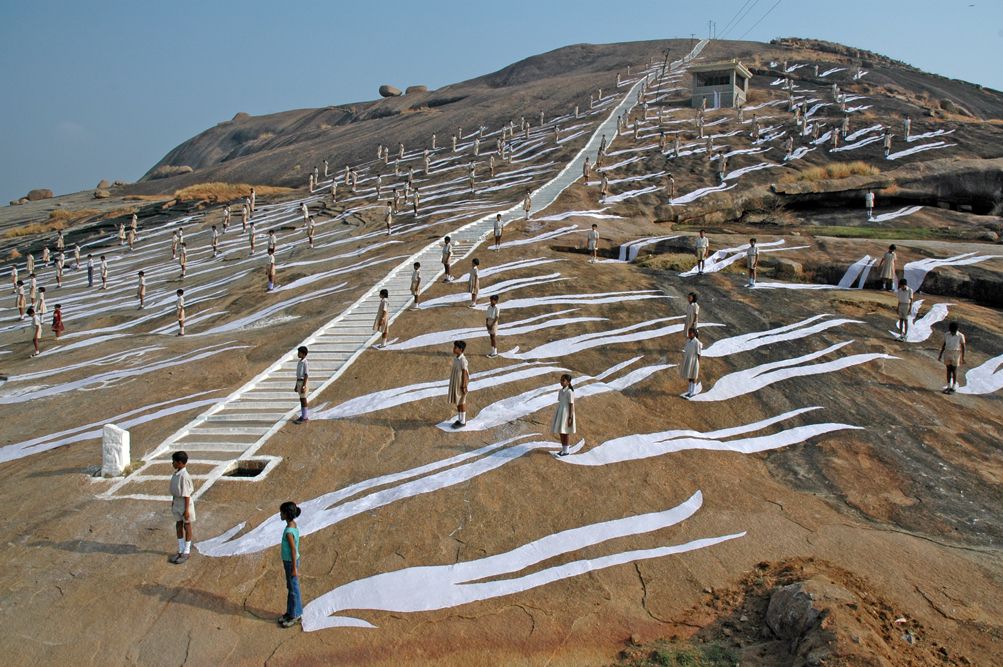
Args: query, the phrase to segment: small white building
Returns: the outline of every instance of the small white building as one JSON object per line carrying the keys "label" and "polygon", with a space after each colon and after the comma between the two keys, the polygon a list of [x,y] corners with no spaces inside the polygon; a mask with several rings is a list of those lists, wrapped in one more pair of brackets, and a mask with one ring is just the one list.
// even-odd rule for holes
{"label": "small white building", "polygon": [[706,108],[739,108],[745,104],[748,92],[748,85],[752,75],[751,71],[736,59],[728,61],[720,61],[692,67],[689,70],[693,77],[692,106],[697,109],[706,102]]}

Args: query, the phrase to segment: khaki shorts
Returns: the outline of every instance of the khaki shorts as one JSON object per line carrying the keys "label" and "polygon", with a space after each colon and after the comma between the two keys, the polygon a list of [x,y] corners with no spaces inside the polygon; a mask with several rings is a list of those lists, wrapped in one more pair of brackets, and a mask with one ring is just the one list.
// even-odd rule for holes
{"label": "khaki shorts", "polygon": [[961,354],[960,350],[946,350],[943,357],[945,365],[948,366],[958,367],[960,364]]}
{"label": "khaki shorts", "polygon": [[747,267],[748,269],[752,269],[756,268],[756,261],[754,257],[747,257]]}
{"label": "khaki shorts", "polygon": [[910,311],[910,307],[908,303],[899,303],[897,311],[899,318],[904,319],[908,318]]}
{"label": "khaki shorts", "polygon": [[705,260],[707,255],[707,248],[696,248],[696,257],[698,261]]}
{"label": "khaki shorts", "polygon": [[308,393],[308,380],[304,380],[298,379],[296,382],[294,392],[302,396],[306,396]]}
{"label": "khaki shorts", "polygon": [[[172,503],[172,513],[173,517],[176,522],[184,522],[184,515],[185,503],[184,498],[173,498]],[[193,523],[196,521],[196,517],[194,501],[190,501],[189,506],[189,515],[190,519],[185,523]]]}

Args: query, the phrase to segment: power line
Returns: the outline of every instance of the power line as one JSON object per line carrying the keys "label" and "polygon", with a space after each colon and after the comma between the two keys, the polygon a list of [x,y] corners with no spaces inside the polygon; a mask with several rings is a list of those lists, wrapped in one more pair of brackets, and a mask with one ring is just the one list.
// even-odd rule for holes
{"label": "power line", "polygon": [[750,32],[764,20],[783,0],[778,0],[774,6],[758,21],[745,33],[739,38],[739,42]]}
{"label": "power line", "polygon": [[[740,24],[757,5],[760,0],[755,0],[752,5],[738,20],[729,30],[728,33],[729,33],[736,28],[738,24]],[[727,36],[727,32],[726,34],[722,35],[722,40]]]}
{"label": "power line", "polygon": [[746,0],[745,4],[741,7],[732,19],[726,24],[722,30],[722,38],[727,34],[727,30],[732,24],[738,16],[752,0]]}

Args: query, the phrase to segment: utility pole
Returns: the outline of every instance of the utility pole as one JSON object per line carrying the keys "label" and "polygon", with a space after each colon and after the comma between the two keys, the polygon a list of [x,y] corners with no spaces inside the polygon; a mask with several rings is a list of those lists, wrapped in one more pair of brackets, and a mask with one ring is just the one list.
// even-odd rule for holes
{"label": "utility pole", "polygon": [[669,60],[670,49],[668,48],[661,50],[665,57],[665,60],[663,65],[662,76],[664,77],[667,72],[667,67]]}
{"label": "utility pole", "polygon": [[708,21],[708,39],[712,39],[712,26],[713,22],[712,21]]}

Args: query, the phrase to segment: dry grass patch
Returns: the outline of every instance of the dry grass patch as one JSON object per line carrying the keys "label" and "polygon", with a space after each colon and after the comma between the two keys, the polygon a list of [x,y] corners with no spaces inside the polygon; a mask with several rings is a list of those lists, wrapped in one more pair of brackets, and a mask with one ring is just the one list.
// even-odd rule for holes
{"label": "dry grass patch", "polygon": [[64,229],[74,223],[96,215],[100,212],[92,209],[85,209],[77,211],[72,211],[57,209],[51,212],[49,218],[43,222],[34,223],[21,227],[9,230],[4,234],[4,238],[16,238]]}
{"label": "dry grass patch", "polygon": [[849,163],[834,163],[824,166],[815,166],[801,171],[796,174],[789,174],[780,179],[780,183],[785,183],[801,181],[816,181],[828,179],[839,179],[846,178],[852,175],[865,175],[870,176],[880,174],[880,169],[861,160]]}
{"label": "dry grass patch", "polygon": [[170,196],[160,195],[128,195],[124,197],[123,196],[123,200],[130,201],[166,201],[170,199]]}
{"label": "dry grass patch", "polygon": [[120,208],[109,211],[101,215],[101,219],[108,219],[117,217],[122,216],[129,216],[136,212],[136,209],[133,207],[127,207],[123,208]]}
{"label": "dry grass patch", "polygon": [[205,200],[212,201],[230,201],[249,196],[251,188],[255,189],[256,195],[261,196],[279,194],[292,191],[292,188],[269,186],[253,186],[246,184],[233,184],[217,182],[210,182],[191,186],[178,190],[174,194],[174,199],[181,201]]}

